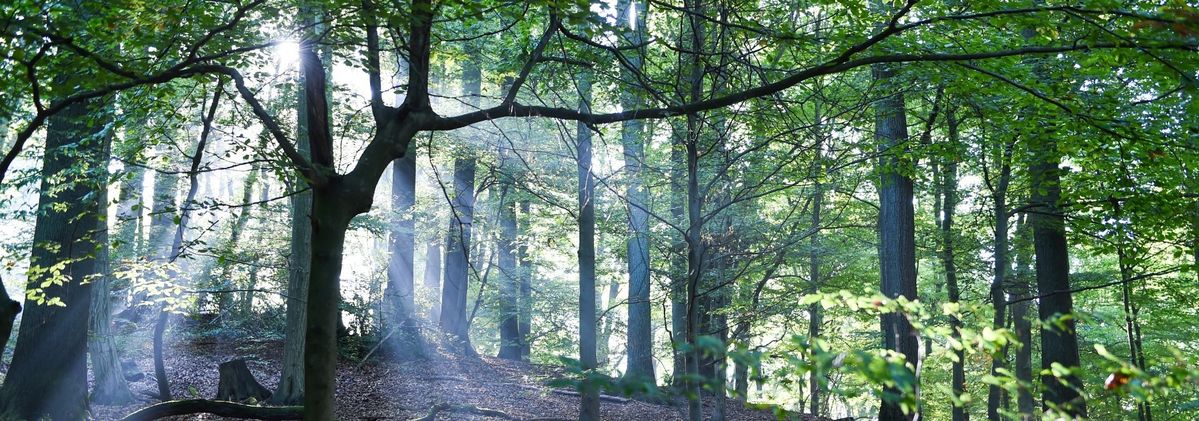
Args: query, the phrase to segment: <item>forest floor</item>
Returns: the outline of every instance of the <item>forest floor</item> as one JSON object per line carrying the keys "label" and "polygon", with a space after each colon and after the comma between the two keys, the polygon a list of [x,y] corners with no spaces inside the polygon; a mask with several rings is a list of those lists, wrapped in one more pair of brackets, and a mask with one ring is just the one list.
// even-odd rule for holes
{"label": "forest floor", "polygon": [[[338,363],[337,415],[339,420],[407,420],[425,416],[433,406],[444,403],[474,406],[502,411],[512,419],[577,420],[579,397],[556,393],[544,383],[560,374],[560,368],[484,357],[470,358],[438,353],[424,360],[399,363],[373,359],[364,364],[344,357]],[[216,394],[219,363],[238,358],[245,358],[250,369],[262,385],[273,390],[278,381],[282,345],[280,341],[228,341],[182,340],[168,344],[165,363],[174,399],[210,398]],[[681,400],[675,405],[663,405],[618,398],[601,401],[601,412],[604,420],[644,420],[663,421],[684,419],[685,409]],[[99,420],[114,420],[157,401],[149,396],[157,390],[148,350],[143,349],[130,356],[136,361],[136,370],[145,376],[129,384],[139,402],[123,406],[93,406],[93,416]],[[776,420],[770,411],[751,409],[729,399],[727,406],[729,420]],[[436,420],[496,420],[500,418],[466,414],[442,412]],[[227,419],[209,415],[170,418],[173,419],[206,420]],[[790,419],[819,420],[812,417]]]}

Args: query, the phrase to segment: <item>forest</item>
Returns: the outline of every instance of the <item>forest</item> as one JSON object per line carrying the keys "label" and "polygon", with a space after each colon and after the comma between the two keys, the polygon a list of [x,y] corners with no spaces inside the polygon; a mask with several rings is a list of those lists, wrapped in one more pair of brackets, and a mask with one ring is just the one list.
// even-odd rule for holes
{"label": "forest", "polygon": [[1199,4],[1184,0],[6,0],[0,3],[0,369],[0,420],[304,419],[309,420],[1084,420],[1199,420],[1199,78]]}

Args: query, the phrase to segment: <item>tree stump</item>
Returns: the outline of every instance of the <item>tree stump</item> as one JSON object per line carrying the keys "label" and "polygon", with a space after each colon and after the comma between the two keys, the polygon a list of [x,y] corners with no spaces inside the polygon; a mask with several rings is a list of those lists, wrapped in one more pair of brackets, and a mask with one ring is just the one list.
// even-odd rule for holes
{"label": "tree stump", "polygon": [[257,381],[249,370],[244,359],[236,359],[220,364],[218,389],[215,400],[242,402],[252,398],[258,401],[264,401],[271,396],[271,392],[265,388]]}

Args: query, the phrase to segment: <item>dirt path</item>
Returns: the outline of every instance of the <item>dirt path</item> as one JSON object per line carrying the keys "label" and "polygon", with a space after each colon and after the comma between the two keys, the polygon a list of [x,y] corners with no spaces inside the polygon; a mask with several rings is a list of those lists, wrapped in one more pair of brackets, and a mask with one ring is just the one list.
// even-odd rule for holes
{"label": "dirt path", "polygon": [[[578,398],[554,393],[542,383],[554,375],[552,368],[490,358],[475,359],[438,354],[427,360],[404,363],[373,361],[359,367],[358,361],[341,360],[338,369],[338,418],[342,420],[407,420],[426,415],[432,406],[442,403],[469,405],[498,410],[520,419],[571,420],[578,418]],[[174,398],[211,398],[216,392],[218,363],[235,358],[244,358],[260,383],[272,390],[277,383],[281,343],[277,342],[227,343],[177,343],[170,346],[166,364]],[[602,401],[601,409],[604,420],[645,420],[660,421],[683,420],[679,408],[630,400],[626,402]],[[98,421],[115,419],[155,402],[143,393],[156,390],[151,361],[147,358],[138,358],[138,369],[147,375],[130,385],[140,402],[127,406],[93,406],[93,414]],[[734,401],[728,401],[729,420],[775,420],[770,413],[746,409]],[[457,413],[442,413],[436,420],[494,420],[498,418]],[[204,415],[173,419],[212,420],[226,418]]]}

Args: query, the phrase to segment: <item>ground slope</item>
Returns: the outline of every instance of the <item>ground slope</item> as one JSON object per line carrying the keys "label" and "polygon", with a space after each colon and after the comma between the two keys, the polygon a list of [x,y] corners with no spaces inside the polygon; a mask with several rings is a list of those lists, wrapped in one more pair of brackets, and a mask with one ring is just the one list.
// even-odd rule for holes
{"label": "ground slope", "polygon": [[[579,401],[577,397],[555,393],[543,383],[556,375],[554,368],[488,358],[466,358],[436,353],[430,359],[403,363],[387,362],[373,359],[364,364],[343,357],[338,366],[338,418],[342,420],[408,420],[426,415],[431,407],[443,403],[474,406],[498,410],[519,419],[572,420],[577,418]],[[246,358],[250,369],[264,386],[272,390],[278,379],[281,342],[186,341],[169,345],[166,365],[174,399],[211,398],[216,393],[218,364],[233,358]],[[682,420],[684,414],[678,406],[652,404],[633,400],[619,402],[605,399],[600,406],[604,420]],[[146,358],[138,358],[136,371],[146,372],[144,378],[130,384],[140,402],[125,406],[93,406],[93,415],[100,420],[113,420],[156,401],[146,395],[156,390],[151,361]],[[747,409],[731,399],[727,404],[730,420],[775,420],[771,413]],[[498,418],[457,413],[442,413],[437,420],[494,420]],[[175,419],[225,419],[219,417],[203,415]]]}

